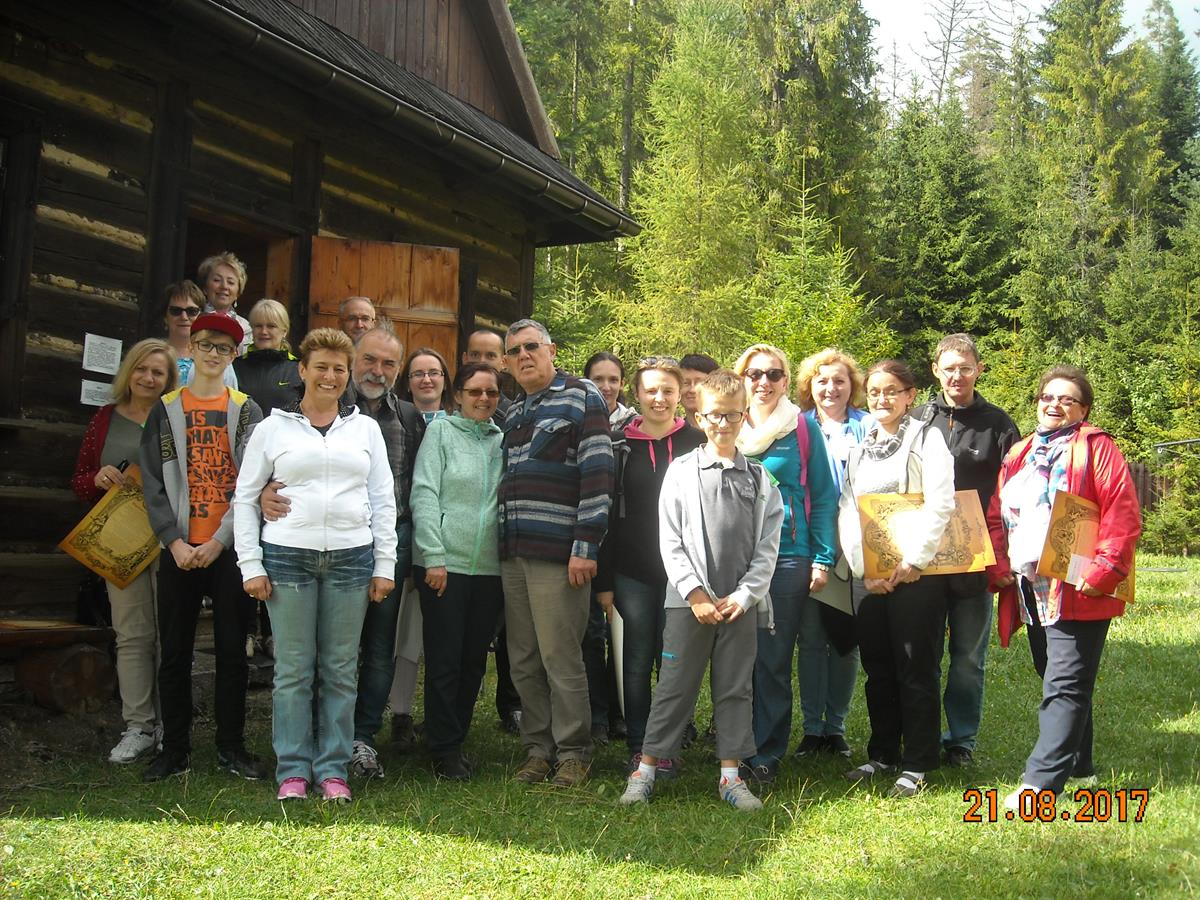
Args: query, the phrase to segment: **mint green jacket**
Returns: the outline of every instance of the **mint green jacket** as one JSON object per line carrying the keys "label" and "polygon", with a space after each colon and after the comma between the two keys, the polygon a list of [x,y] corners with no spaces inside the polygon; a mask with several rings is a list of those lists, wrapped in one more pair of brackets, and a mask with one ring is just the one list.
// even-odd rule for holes
{"label": "mint green jacket", "polygon": [[491,420],[476,422],[456,414],[436,419],[428,425],[416,459],[410,500],[414,527],[413,540],[413,564],[426,568],[443,567],[453,573],[471,575],[499,575],[499,528],[497,491],[502,468],[501,431]]}

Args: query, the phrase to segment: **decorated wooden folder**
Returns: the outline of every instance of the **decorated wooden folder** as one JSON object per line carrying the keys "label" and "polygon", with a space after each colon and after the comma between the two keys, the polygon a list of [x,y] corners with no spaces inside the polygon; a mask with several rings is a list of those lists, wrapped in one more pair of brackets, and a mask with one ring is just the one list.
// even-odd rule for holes
{"label": "decorated wooden folder", "polygon": [[[1063,581],[1078,587],[1088,566],[1095,556],[1100,517],[1098,505],[1088,499],[1063,491],[1057,491],[1051,512],[1051,520],[1037,570],[1038,574]],[[1135,601],[1135,576],[1131,561],[1131,569],[1127,578],[1118,585],[1111,595],[1129,604]]]}
{"label": "decorated wooden folder", "polygon": [[[857,498],[863,537],[864,575],[868,578],[889,578],[902,560],[898,536],[923,527],[920,511],[923,503],[923,494],[867,494]],[[983,571],[985,567],[994,563],[995,559],[978,494],[973,490],[955,491],[955,508],[933,560],[923,570],[923,574],[945,574]]]}
{"label": "decorated wooden folder", "polygon": [[125,473],[125,484],[112,487],[74,529],[59,543],[60,548],[106,580],[120,588],[126,587],[148,566],[156,559],[160,551],[159,543],[150,525],[144,501],[139,468],[132,465]]}

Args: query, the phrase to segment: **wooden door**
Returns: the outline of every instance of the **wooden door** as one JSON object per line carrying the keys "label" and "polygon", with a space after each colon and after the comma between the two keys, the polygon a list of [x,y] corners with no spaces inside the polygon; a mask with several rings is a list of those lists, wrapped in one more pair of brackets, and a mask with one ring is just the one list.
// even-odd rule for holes
{"label": "wooden door", "polygon": [[379,317],[389,317],[403,342],[406,354],[421,347],[431,347],[443,354],[449,364],[452,376],[457,363],[459,287],[459,249],[408,244],[313,237],[309,297],[309,327],[338,327],[338,306],[348,296],[367,296],[373,301]]}

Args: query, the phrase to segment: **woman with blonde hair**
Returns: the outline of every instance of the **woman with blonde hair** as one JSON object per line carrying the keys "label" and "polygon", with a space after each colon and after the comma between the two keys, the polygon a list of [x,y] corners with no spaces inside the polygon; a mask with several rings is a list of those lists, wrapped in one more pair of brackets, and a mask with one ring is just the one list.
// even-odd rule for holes
{"label": "woman with blonde hair", "polygon": [[233,318],[242,326],[244,337],[239,347],[239,355],[244,353],[251,340],[251,327],[249,321],[237,314],[236,304],[247,284],[247,271],[244,263],[229,250],[206,258],[199,264],[197,272],[200,286],[206,298],[205,312],[216,312]]}
{"label": "woman with blonde hair", "polygon": [[[798,663],[804,735],[797,750],[798,757],[823,752],[850,758],[851,750],[845,738],[845,723],[852,700],[859,663],[852,616],[828,603],[809,598],[802,603]],[[873,420],[858,406],[865,401],[864,378],[854,358],[835,348],[824,348],[801,362],[797,378],[797,400],[807,419],[819,428],[825,440],[831,473],[840,495],[850,450],[861,443]],[[844,610],[850,610],[851,575],[843,555],[839,555],[825,592],[827,601],[839,594]]]}
{"label": "woman with blonde hair", "polygon": [[253,340],[244,356],[235,360],[232,367],[237,375],[238,385],[258,403],[267,417],[275,407],[288,407],[297,400],[302,389],[298,371],[298,362],[289,345],[290,319],[286,307],[275,299],[265,298],[254,304],[249,317]]}
{"label": "woman with blonde hair", "polygon": [[754,672],[754,734],[757,752],[747,763],[743,776],[764,785],[773,783],[790,739],[792,715],[792,662],[801,633],[803,609],[811,594],[823,589],[836,559],[835,532],[837,493],[821,431],[788,397],[791,375],[787,353],[769,344],[755,344],[744,351],[733,370],[743,377],[749,399],[748,417],[738,437],[738,446],[746,456],[761,462],[778,484],[785,510],[778,558],[770,589],[776,627],[774,633],[761,629]]}
{"label": "woman with blonde hair", "polygon": [[[306,798],[310,783],[318,784],[325,800],[348,803],[352,796],[346,780],[352,749],[359,644],[368,602],[381,602],[393,588],[397,558],[396,509],[393,478],[382,433],[376,421],[340,401],[348,384],[355,351],[350,339],[338,329],[313,330],[301,343],[299,371],[305,396],[287,408],[278,408],[255,429],[244,454],[234,498],[236,551],[246,593],[267,603],[275,639],[273,732],[280,800]],[[292,502],[288,516],[263,523],[259,495],[273,477],[287,485],[278,491]],[[317,704],[318,732],[314,739],[313,695],[318,673],[320,688]]]}
{"label": "woman with blonde hair", "polygon": [[[72,488],[81,500],[94,505],[111,487],[126,483],[126,465],[137,461],[144,423],[163,394],[174,390],[179,380],[174,354],[167,342],[154,338],[140,341],[128,351],[114,379],[112,390],[114,403],[102,407],[88,423],[72,480]],[[107,587],[116,639],[118,679],[126,730],[108,758],[114,764],[130,764],[153,752],[160,740],[161,724],[156,678],[158,662],[156,601],[157,561],[123,589],[108,581]]]}

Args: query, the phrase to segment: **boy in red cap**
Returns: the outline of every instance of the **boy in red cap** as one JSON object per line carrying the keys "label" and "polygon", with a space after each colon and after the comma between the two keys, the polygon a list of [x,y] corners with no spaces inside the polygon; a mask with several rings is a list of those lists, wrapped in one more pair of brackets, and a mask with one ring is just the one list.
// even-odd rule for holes
{"label": "boy in red cap", "polygon": [[244,736],[247,666],[239,607],[244,595],[233,546],[233,513],[230,504],[242,455],[253,426],[263,418],[260,407],[245,394],[225,386],[223,378],[244,335],[237,320],[214,312],[199,316],[191,326],[191,352],[196,365],[192,383],[163,396],[146,421],[140,453],[145,500],[150,522],[162,546],[157,598],[161,655],[159,683],[163,723],[162,749],[143,774],[143,781],[155,781],[190,770],[191,676],[195,632],[203,596],[212,597],[216,663],[215,708],[218,767],[252,781],[266,774],[261,762],[246,751]]}

